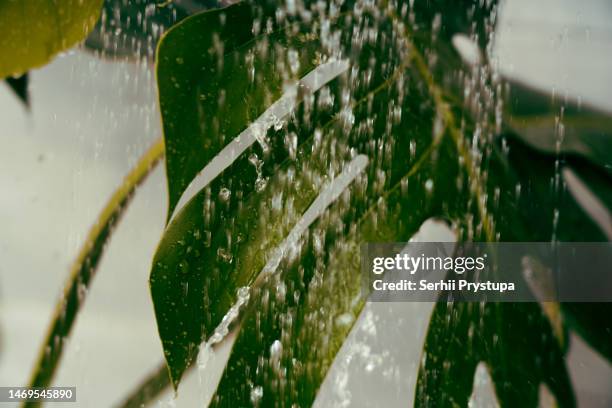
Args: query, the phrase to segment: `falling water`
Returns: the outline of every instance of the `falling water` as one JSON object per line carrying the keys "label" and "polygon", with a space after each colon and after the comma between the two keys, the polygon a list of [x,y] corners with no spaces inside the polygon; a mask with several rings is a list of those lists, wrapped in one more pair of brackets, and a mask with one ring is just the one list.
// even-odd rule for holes
{"label": "falling water", "polygon": [[[382,2],[359,0],[348,6],[345,1],[307,2],[289,0],[272,13],[262,9],[252,28],[254,34],[288,33],[299,37],[302,44],[317,40],[316,54],[291,42],[287,47],[263,38],[248,52],[231,54],[245,70],[247,93],[265,84],[267,67],[274,66],[275,77],[282,78],[279,89],[267,90],[255,101],[267,107],[250,116],[248,125],[238,134],[219,135],[227,148],[199,173],[182,197],[174,217],[202,190],[201,223],[194,234],[200,247],[188,247],[185,252],[213,248],[215,256],[207,262],[220,269],[215,278],[224,279],[252,259],[240,259],[245,243],[257,240],[255,253],[263,254],[260,267],[234,291],[232,306],[203,342],[196,363],[200,378],[206,377],[211,354],[233,329],[239,330],[243,317],[263,325],[269,309],[281,310],[280,327],[275,338],[253,339],[263,343],[252,382],[245,385],[251,405],[264,405],[271,390],[284,398],[299,389],[299,364],[316,374],[329,368],[331,361],[311,363],[306,357],[322,357],[298,343],[311,341],[324,352],[334,348],[327,342],[339,333],[346,334],[360,318],[359,329],[372,338],[381,336],[380,322],[369,312],[360,315],[362,301],[355,275],[339,269],[336,258],[356,253],[355,244],[366,234],[360,229],[366,224],[384,236],[385,221],[397,215],[398,203],[385,200],[396,185],[405,199],[418,195],[418,207],[427,207],[450,188],[457,197],[467,196],[469,211],[458,226],[457,234],[469,239],[500,239],[495,223],[495,212],[502,200],[520,200],[526,188],[518,182],[507,196],[496,187],[491,193],[481,187],[487,180],[493,141],[505,125],[505,91],[492,50],[496,10],[486,20],[484,29],[457,34],[445,43],[444,14],[434,12],[426,21],[419,15],[418,0]],[[178,0],[162,5],[151,4],[125,9],[116,1],[107,1],[95,31],[85,45],[104,58],[136,61],[137,70],[115,80],[114,87],[120,92],[145,86],[153,89],[154,76],[152,66],[157,42],[174,23],[218,3]],[[387,353],[374,351],[365,339],[353,344],[337,364],[347,366],[354,360],[363,361],[363,372],[376,374],[404,386]],[[346,369],[334,382],[334,391],[345,405],[354,402],[349,385],[352,373]],[[228,65],[226,46],[218,35],[210,52],[218,57],[216,68],[221,73]],[[452,159],[458,170],[451,183],[425,167],[445,164]],[[556,148],[559,154],[566,134],[563,108],[555,120]],[[114,123],[130,116],[104,106],[95,108],[91,115],[101,114]],[[242,231],[243,207],[253,211],[255,231]],[[563,188],[562,165],[558,160],[555,176],[550,189],[557,193]],[[241,160],[246,164],[238,177],[226,177],[225,170]],[[474,382],[476,388],[487,384],[486,367],[479,365]],[[188,277],[198,267],[185,261],[178,264],[178,273]],[[445,75],[446,64],[460,63],[447,58],[457,53],[462,66]],[[226,106],[230,94],[223,89],[216,95],[219,107]],[[155,107],[146,106],[136,113],[141,117],[155,117]],[[555,208],[551,214],[554,240],[561,213]],[[441,143],[459,153],[450,159],[436,143]],[[452,103],[437,86],[456,90]],[[80,302],[90,294],[86,286],[77,287]],[[330,280],[337,292],[329,294],[324,287]],[[464,109],[460,116],[453,111],[458,100]],[[96,145],[95,160],[101,160],[102,145]],[[273,374],[278,381],[270,386],[264,379]],[[182,288],[185,297],[195,289],[185,284]],[[154,132],[147,119],[143,132]],[[423,67],[413,53],[421,51]],[[207,297],[203,303],[210,306],[216,301]],[[303,313],[296,305],[312,308]],[[251,310],[259,308],[261,316]]]}

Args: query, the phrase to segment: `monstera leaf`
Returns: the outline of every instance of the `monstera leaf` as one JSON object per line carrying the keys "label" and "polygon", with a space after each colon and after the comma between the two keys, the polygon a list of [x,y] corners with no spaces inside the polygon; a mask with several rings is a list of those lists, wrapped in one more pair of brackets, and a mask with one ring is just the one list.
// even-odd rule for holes
{"label": "monstera leaf", "polygon": [[0,61],[0,79],[9,76],[19,76],[32,68],[40,67],[48,62],[56,55],[82,41],[95,24],[100,12],[102,0],[65,0],[55,1],[45,0],[41,1],[31,0],[18,1],[14,0],[5,0],[0,5],[0,31],[2,35],[0,39],[0,53],[3,57]]}
{"label": "monstera leaf", "polygon": [[[513,185],[520,187],[520,198],[503,201],[503,183],[493,183],[501,192],[500,203],[511,203],[498,211],[504,222],[496,224],[500,239],[506,241],[604,241],[610,238],[605,232],[609,227],[594,219],[567,187],[560,165],[580,175],[605,209],[612,208],[610,197],[612,182],[609,173],[609,154],[612,148],[612,128],[609,116],[588,107],[580,107],[570,103],[560,104],[544,94],[519,83],[512,83],[506,117],[513,131],[502,138],[509,153],[505,155],[513,180],[506,188],[511,194]],[[455,403],[460,406],[466,405],[471,393],[474,376],[478,362],[485,362],[491,374],[500,404],[509,406],[538,404],[539,389],[532,384],[543,383],[555,393],[559,406],[573,406],[575,402],[571,394],[571,385],[563,366],[559,364],[567,344],[557,336],[550,336],[555,331],[538,304],[487,304],[483,306],[440,302],[434,309],[419,377],[416,403],[420,406],[435,406]],[[565,323],[609,359],[612,334],[609,304],[587,303],[568,303],[561,305]],[[526,382],[515,381],[518,376],[531,380]],[[555,179],[560,184],[562,188],[555,188]],[[469,332],[479,333],[478,338]]]}
{"label": "monstera leaf", "polygon": [[[239,334],[212,404],[217,406],[306,406],[312,403],[335,357],[365,303],[360,286],[359,250],[361,243],[407,241],[428,217],[451,220],[461,240],[516,241],[606,239],[599,225],[559,182],[563,165],[586,177],[599,173],[604,156],[590,157],[586,148],[556,149],[554,154],[526,143],[498,113],[508,96],[486,66],[465,67],[448,42],[458,32],[473,36],[478,44],[493,25],[494,4],[463,1],[448,14],[445,0],[422,8],[412,3],[314,2],[284,9],[243,3],[186,18],[163,37],[158,50],[157,73],[164,134],[169,192],[169,223],[153,260],[150,283],[157,323],[170,376],[175,389],[203,343],[216,344],[236,325]],[[490,369],[501,405],[536,406],[539,385],[545,383],[563,405],[572,406],[573,397],[563,359],[566,344],[549,315],[537,304],[448,304],[444,297],[434,310],[417,388],[416,405],[467,405],[477,364],[484,361]]]}

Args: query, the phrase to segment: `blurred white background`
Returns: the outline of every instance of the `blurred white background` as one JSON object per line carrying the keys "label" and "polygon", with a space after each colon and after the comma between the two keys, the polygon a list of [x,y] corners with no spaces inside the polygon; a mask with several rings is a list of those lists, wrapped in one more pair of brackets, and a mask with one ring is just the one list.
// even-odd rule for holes
{"label": "blurred white background", "polygon": [[[144,66],[101,61],[80,50],[63,56],[31,75],[32,110],[28,113],[5,86],[0,87],[0,197],[0,386],[25,385],[53,310],[79,246],[105,202],[134,163],[160,133],[153,72]],[[104,407],[118,402],[141,378],[158,364],[162,357],[147,282],[151,258],[162,231],[166,208],[165,172],[160,166],[141,188],[111,242],[71,338],[55,384],[77,387],[78,407]],[[500,16],[496,47],[502,72],[546,90],[578,97],[612,113],[612,4],[607,0],[580,1],[576,0],[507,0]],[[354,406],[407,406],[412,397],[430,305],[370,305],[325,383],[318,405],[335,407],[347,395]],[[612,367],[575,339],[569,358],[572,377],[578,392],[581,407],[612,407]],[[196,370],[182,383],[178,400],[166,393],[160,405],[173,404],[180,407],[202,406],[215,386],[228,346],[212,355],[208,366],[199,376]],[[398,367],[392,374],[380,375],[387,361]]]}

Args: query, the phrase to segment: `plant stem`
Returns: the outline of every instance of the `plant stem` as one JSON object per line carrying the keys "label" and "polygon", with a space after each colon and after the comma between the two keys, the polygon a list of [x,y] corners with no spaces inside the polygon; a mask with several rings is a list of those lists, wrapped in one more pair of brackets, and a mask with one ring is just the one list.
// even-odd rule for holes
{"label": "plant stem", "polygon": [[[57,304],[36,364],[29,383],[29,387],[46,387],[50,385],[63,351],[65,340],[70,333],[80,308],[84,301],[89,287],[113,231],[130,203],[136,189],[147,177],[160,161],[164,154],[164,144],[163,139],[159,138],[140,159],[138,163],[125,178],[122,184],[114,193],[105,206],[95,224],[91,227],[86,240],[71,268],[70,274],[62,295]],[[40,402],[24,402],[23,407],[30,407],[39,406]]]}

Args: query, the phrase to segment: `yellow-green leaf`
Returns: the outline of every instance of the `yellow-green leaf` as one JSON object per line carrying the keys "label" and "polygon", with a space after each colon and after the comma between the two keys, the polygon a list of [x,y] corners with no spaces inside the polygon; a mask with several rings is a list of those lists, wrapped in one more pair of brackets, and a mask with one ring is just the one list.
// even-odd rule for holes
{"label": "yellow-green leaf", "polygon": [[3,0],[0,4],[0,67],[0,78],[20,75],[32,68],[39,67],[47,63],[57,54],[68,49],[83,40],[96,23],[102,4],[102,0]]}

